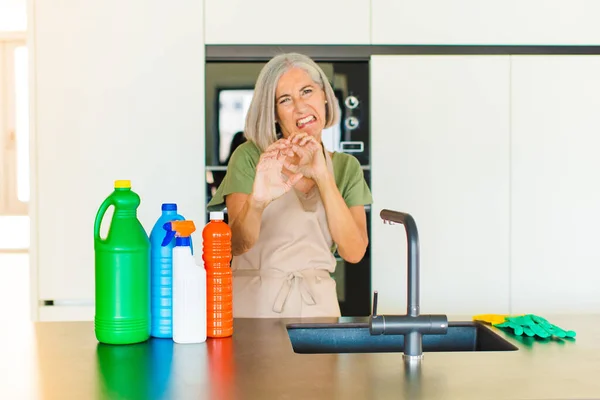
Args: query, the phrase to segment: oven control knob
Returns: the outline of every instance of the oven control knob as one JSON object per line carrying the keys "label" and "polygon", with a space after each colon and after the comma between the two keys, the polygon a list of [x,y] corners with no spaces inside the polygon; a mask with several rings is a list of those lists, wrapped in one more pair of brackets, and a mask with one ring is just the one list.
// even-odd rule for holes
{"label": "oven control knob", "polygon": [[345,100],[345,104],[347,108],[352,109],[356,108],[359,104],[359,100],[354,96],[350,95],[352,96],[348,96]]}
{"label": "oven control knob", "polygon": [[345,125],[348,130],[353,130],[357,128],[359,124],[359,120],[356,117],[352,116],[350,117],[348,117],[345,121]]}

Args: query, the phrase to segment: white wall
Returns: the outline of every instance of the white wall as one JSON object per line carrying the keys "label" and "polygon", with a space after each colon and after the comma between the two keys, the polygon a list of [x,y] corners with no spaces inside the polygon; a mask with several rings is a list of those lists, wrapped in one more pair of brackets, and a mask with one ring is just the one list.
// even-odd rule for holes
{"label": "white wall", "polygon": [[[36,299],[49,299],[70,304],[74,313],[58,309],[40,311],[40,317],[59,314],[66,318],[83,318],[86,313],[78,304],[89,304],[94,298],[93,222],[98,208],[106,196],[112,192],[114,179],[131,179],[134,191],[141,196],[142,202],[138,215],[148,232],[159,215],[161,202],[176,202],[185,216],[196,221],[200,228],[204,222],[204,189],[201,172],[204,168],[204,51],[202,2],[191,0],[169,4],[112,0],[100,2],[44,1],[32,2],[32,57],[35,61],[32,108],[33,136],[36,147],[32,212],[34,217],[32,252],[37,285]],[[88,305],[87,319],[93,318],[93,307]]]}

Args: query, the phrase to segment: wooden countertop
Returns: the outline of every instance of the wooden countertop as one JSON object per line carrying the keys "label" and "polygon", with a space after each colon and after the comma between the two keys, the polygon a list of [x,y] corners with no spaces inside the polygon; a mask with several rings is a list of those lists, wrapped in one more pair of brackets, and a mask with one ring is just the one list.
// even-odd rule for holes
{"label": "wooden countertop", "polygon": [[[254,399],[260,400],[283,399],[479,399],[600,399],[600,315],[556,316],[543,315],[561,328],[576,330],[577,338],[573,341],[524,341],[494,328],[502,336],[518,347],[519,351],[426,353],[419,370],[411,370],[405,366],[400,353],[342,354],[295,354],[284,326],[293,322],[337,322],[337,319],[243,319],[235,321],[233,338],[209,340],[204,344],[180,345],[164,339],[153,339],[141,344],[125,346],[101,345],[95,340],[92,322],[47,322],[5,327],[0,333],[0,398],[10,400],[39,399],[76,400],[99,399]],[[366,321],[366,318],[340,318],[341,322]],[[464,321],[469,319],[449,316],[449,321]]]}

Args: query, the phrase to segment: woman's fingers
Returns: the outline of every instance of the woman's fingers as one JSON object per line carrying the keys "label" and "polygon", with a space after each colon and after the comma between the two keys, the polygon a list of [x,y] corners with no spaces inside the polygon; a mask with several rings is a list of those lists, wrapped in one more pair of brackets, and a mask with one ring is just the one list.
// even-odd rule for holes
{"label": "woman's fingers", "polygon": [[287,142],[276,142],[267,147],[267,148],[261,155],[262,158],[271,157],[277,157],[281,154],[286,155],[293,155],[293,152],[291,148],[289,143]]}
{"label": "woman's fingers", "polygon": [[298,131],[293,133],[290,135],[289,140],[291,144],[299,144],[297,143],[303,139],[303,138],[308,136],[308,134],[304,132],[300,132]]}
{"label": "woman's fingers", "polygon": [[311,145],[312,141],[308,141],[308,145],[294,144],[291,148],[295,154],[296,154],[301,158],[308,156],[314,153],[314,151],[316,147]]}
{"label": "woman's fingers", "polygon": [[[287,152],[279,151],[276,157],[277,160],[283,164],[285,164],[286,161],[288,156]],[[293,152],[292,153],[293,155]]]}
{"label": "woman's fingers", "polygon": [[273,167],[279,168],[284,167],[294,174],[300,171],[300,164],[310,163],[310,161],[315,152],[319,147],[318,141],[313,137],[303,132],[295,133],[295,134],[287,139],[280,139],[268,146],[266,150],[261,155],[259,162],[262,170],[269,169]]}
{"label": "woman's fingers", "polygon": [[277,149],[270,149],[272,150],[268,150],[263,153],[262,156],[266,157],[270,157],[275,156],[281,151]]}
{"label": "woman's fingers", "polygon": [[294,186],[300,181],[303,176],[301,173],[297,173],[291,176],[290,176],[286,182],[286,185],[288,189],[290,189]]}
{"label": "woman's fingers", "polygon": [[299,145],[301,146],[305,146],[307,143],[312,142],[316,142],[316,139],[315,141],[314,137],[308,135],[304,137],[299,141]]}
{"label": "woman's fingers", "polygon": [[268,152],[278,150],[284,150],[289,147],[289,140],[287,139],[279,139],[270,145],[265,149],[265,153]]}
{"label": "woman's fingers", "polygon": [[259,159],[259,163],[261,163],[267,160],[269,160],[275,158],[276,158],[279,153],[279,151],[275,150],[271,151],[269,151],[262,153]]}
{"label": "woman's fingers", "polygon": [[315,145],[318,144],[317,140],[312,136],[306,133],[302,132],[298,132],[291,135],[289,139],[290,144],[293,148],[293,146],[298,146],[303,147],[307,145],[307,144],[311,144]]}
{"label": "woman's fingers", "polygon": [[318,143],[315,138],[303,132],[295,132],[287,139],[283,138],[278,140],[267,147],[263,154],[275,155],[276,156],[280,153],[292,158],[295,154],[300,154],[302,148],[308,145],[310,145],[312,151]]}
{"label": "woman's fingers", "polygon": [[293,156],[293,152],[290,146],[291,146],[290,141],[287,139],[280,139],[268,146],[266,150],[265,149],[265,153],[274,151],[276,152],[280,152],[288,156]]}
{"label": "woman's fingers", "polygon": [[291,160],[287,158],[286,158],[283,160],[285,168],[292,172],[297,172],[299,169],[299,165]]}

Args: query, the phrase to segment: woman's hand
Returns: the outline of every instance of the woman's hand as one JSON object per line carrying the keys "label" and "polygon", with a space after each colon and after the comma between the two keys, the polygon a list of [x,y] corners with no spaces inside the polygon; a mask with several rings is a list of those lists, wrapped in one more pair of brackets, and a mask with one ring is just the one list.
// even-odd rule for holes
{"label": "woman's hand", "polygon": [[257,165],[252,195],[254,202],[258,205],[264,208],[271,202],[289,191],[302,177],[302,173],[294,170],[292,174],[287,174],[287,181],[284,177],[283,168],[286,157],[293,157],[293,153],[288,139],[280,139],[269,146],[261,156]]}
{"label": "woman's hand", "polygon": [[285,160],[285,168],[294,173],[299,173],[308,178],[317,179],[324,176],[329,173],[322,144],[318,142],[315,138],[305,133],[296,133],[288,138],[290,147],[294,154],[293,156],[288,156]]}

